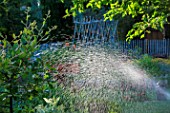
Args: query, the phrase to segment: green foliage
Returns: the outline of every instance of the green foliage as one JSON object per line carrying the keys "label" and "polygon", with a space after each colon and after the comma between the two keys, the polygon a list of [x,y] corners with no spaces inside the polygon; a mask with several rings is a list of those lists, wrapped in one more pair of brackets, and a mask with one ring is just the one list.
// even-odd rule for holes
{"label": "green foliage", "polygon": [[[44,92],[51,89],[52,87],[51,83],[49,83],[50,77],[51,79],[50,74],[48,71],[52,67],[46,65],[43,58],[37,58],[36,61],[31,60],[32,55],[33,57],[34,52],[38,50],[40,41],[46,40],[49,38],[49,34],[52,30],[56,28],[56,27],[49,28],[49,33],[44,33],[43,29],[47,19],[49,18],[49,14],[47,14],[47,17],[43,19],[45,20],[39,30],[36,23],[36,21],[30,22],[29,19],[30,15],[28,14],[29,10],[29,8],[26,12],[26,21],[22,22],[25,26],[23,30],[22,31],[21,30],[19,35],[17,35],[13,34],[13,38],[12,42],[7,41],[7,36],[5,36],[1,35],[3,39],[1,42],[0,53],[0,99],[2,103],[2,107],[5,106],[9,106],[10,108],[10,112],[34,112],[34,108],[36,104],[43,103],[43,101],[41,98],[48,96],[48,94]],[[5,109],[0,109],[4,111],[4,112],[8,111],[8,107]]]}
{"label": "green foliage", "polygon": [[153,61],[155,62],[164,63],[166,65],[170,65],[170,58],[166,59],[162,58],[154,58]]}
{"label": "green foliage", "polygon": [[25,26],[19,35],[13,34],[12,33],[13,39],[10,43],[7,39],[7,36],[0,35],[4,39],[0,43],[0,99],[1,103],[0,107],[0,111],[5,113],[7,112],[14,113],[12,112],[19,113],[45,113],[43,112],[50,113],[55,113],[57,112],[62,113],[66,113],[79,112],[75,107],[74,102],[75,104],[75,99],[68,90],[64,87],[59,86],[53,76],[52,72],[57,74],[57,70],[54,69],[53,65],[57,63],[57,62],[61,62],[69,55],[66,49],[62,49],[55,51],[48,51],[50,50],[45,51],[42,57],[32,61],[32,57],[37,50],[39,49],[39,45],[41,41],[45,41],[49,39],[50,32],[57,28],[55,26],[45,31],[44,30],[47,20],[50,16],[50,11],[43,20],[42,25],[38,27],[36,21],[30,21],[30,17],[29,13],[30,9],[26,10],[26,16],[25,21],[22,21],[22,24]]}
{"label": "green foliage", "polygon": [[103,15],[106,21],[107,19],[111,20],[116,17],[123,18],[128,17],[126,16],[131,16],[132,18],[141,17],[138,22],[135,22],[131,30],[130,29],[127,35],[127,40],[131,40],[135,37],[140,36],[140,38],[144,38],[145,35],[144,35],[148,27],[149,28],[157,29],[161,31],[163,30],[163,28],[164,24],[168,22],[167,19],[168,16],[170,16],[170,4],[169,0],[142,0],[138,1],[130,0],[96,0],[88,0],[90,1],[84,0],[72,0],[73,5],[69,11],[67,10],[66,16],[70,16],[71,13],[74,17],[77,11],[81,13],[87,8],[91,8],[93,9],[98,8],[98,9],[102,8],[102,6],[108,7],[108,11]]}
{"label": "green foliage", "polygon": [[[24,10],[25,12],[26,8],[30,6],[31,7],[33,3],[33,1],[35,2],[36,0],[0,0],[0,32],[6,35],[8,35],[8,39],[11,40],[12,40],[12,37],[9,37],[13,34],[11,33],[14,33],[18,35],[20,31],[21,29],[22,31],[23,25],[20,24],[21,20],[23,20],[25,16]],[[36,17],[37,15],[36,16],[37,10],[37,9],[32,7],[31,12],[31,13],[35,15],[33,18],[33,16],[30,18],[34,19],[36,18],[36,21],[38,17]]]}
{"label": "green foliage", "polygon": [[51,92],[51,96],[48,97],[50,98],[43,98],[43,99],[45,103],[45,104],[42,103],[36,106],[35,109],[37,113],[79,113],[79,111],[76,107],[75,103],[75,99],[73,95],[71,94],[69,90],[65,89],[63,91],[63,88],[59,86],[56,85],[52,91],[54,92]]}
{"label": "green foliage", "polygon": [[122,110],[120,105],[114,102],[107,102],[108,109],[107,107],[108,111],[108,113],[121,113]]}
{"label": "green foliage", "polygon": [[158,62],[153,62],[152,57],[148,56],[150,55],[145,54],[145,56],[144,54],[142,58],[138,60],[138,64],[150,74],[153,76],[160,76],[161,72],[161,71],[159,67]]}
{"label": "green foliage", "polygon": [[109,113],[121,113],[121,109],[122,110],[120,105],[114,101],[113,100],[109,100],[100,98],[101,99],[97,98],[92,98],[90,99],[89,97],[85,98],[85,97],[83,98],[79,96],[80,97],[76,98],[76,100],[78,104],[77,103],[77,108],[80,109],[80,112],[83,113],[81,112],[86,113],[100,112]]}

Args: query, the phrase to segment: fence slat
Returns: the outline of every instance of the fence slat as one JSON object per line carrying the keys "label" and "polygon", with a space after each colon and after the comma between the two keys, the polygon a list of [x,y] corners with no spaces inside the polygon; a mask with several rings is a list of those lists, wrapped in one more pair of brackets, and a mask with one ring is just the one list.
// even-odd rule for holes
{"label": "fence slat", "polygon": [[141,48],[142,51],[141,52],[142,54],[146,54],[145,53],[150,55],[154,55],[160,57],[158,56],[167,57],[165,56],[170,57],[170,39],[154,40],[150,40],[147,39],[143,40],[132,40],[130,44],[129,44],[125,41],[121,42],[123,43],[119,45],[122,45],[122,51],[125,52],[130,51],[128,50],[134,51],[138,51],[135,49]]}

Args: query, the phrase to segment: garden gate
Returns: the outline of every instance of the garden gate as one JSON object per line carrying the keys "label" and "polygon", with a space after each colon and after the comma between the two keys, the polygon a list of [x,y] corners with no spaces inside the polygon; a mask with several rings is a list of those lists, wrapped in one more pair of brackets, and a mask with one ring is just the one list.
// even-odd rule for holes
{"label": "garden gate", "polygon": [[74,39],[78,40],[79,41],[84,44],[89,45],[93,44],[110,43],[108,44],[113,43],[116,37],[116,32],[117,28],[118,20],[111,20],[113,21],[108,20],[104,21],[104,19],[99,19],[89,16],[84,16],[80,15],[82,16],[78,16],[73,19],[75,21],[73,21],[75,26],[74,29]]}

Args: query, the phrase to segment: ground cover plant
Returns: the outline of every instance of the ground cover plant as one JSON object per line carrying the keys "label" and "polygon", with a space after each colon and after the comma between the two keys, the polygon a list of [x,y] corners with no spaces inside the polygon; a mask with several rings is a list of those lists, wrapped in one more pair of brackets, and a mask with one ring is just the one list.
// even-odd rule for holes
{"label": "ground cover plant", "polygon": [[155,77],[159,82],[159,80],[163,80],[167,81],[168,86],[169,86],[170,80],[170,73],[169,75],[170,70],[169,59],[167,58],[168,59],[158,58],[154,58],[151,56],[147,55],[143,55],[140,59],[136,60],[138,65],[143,69],[147,71],[147,72],[150,76],[151,78]]}
{"label": "ground cover plant", "polygon": [[170,58],[165,58],[167,59],[163,58],[154,58],[153,61],[156,62],[165,63],[166,65],[170,65]]}

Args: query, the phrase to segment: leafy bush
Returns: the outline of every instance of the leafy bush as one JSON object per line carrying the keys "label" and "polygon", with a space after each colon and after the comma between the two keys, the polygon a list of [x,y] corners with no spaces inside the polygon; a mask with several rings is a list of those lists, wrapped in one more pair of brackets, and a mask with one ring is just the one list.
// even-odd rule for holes
{"label": "leafy bush", "polygon": [[[41,58],[37,58],[34,62],[31,58],[38,49],[39,49],[39,45],[40,41],[43,41],[49,38],[49,33],[56,28],[55,26],[51,28],[49,28],[49,30],[45,32],[43,31],[43,27],[45,26],[47,19],[50,17],[49,12],[43,22],[42,26],[39,29],[37,26],[36,21],[30,22],[29,19],[30,15],[28,14],[29,12],[29,8],[26,12],[27,16],[26,17],[26,21],[22,22],[25,26],[18,36],[17,37],[14,33],[13,36],[14,40],[12,40],[12,43],[7,40],[7,36],[0,35],[3,39],[2,41],[1,39],[0,50],[0,98],[1,102],[0,111],[3,112],[11,112],[9,113],[18,112],[22,112],[26,113],[31,112],[35,112],[35,111],[34,107],[40,104],[41,103],[45,103],[43,99],[44,98],[50,98],[49,91],[53,90],[53,83],[52,83],[50,74],[48,70],[52,69],[50,61],[49,61],[47,65],[46,59]],[[64,96],[68,97],[67,95]]]}
{"label": "leafy bush", "polygon": [[150,56],[146,54],[142,56],[143,57],[138,60],[138,64],[150,74],[154,76],[159,76],[161,73],[161,71],[159,67],[158,62],[153,62],[152,57],[150,57]]}

